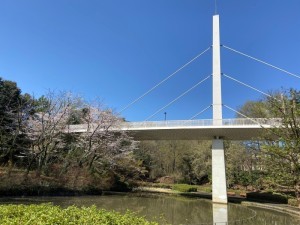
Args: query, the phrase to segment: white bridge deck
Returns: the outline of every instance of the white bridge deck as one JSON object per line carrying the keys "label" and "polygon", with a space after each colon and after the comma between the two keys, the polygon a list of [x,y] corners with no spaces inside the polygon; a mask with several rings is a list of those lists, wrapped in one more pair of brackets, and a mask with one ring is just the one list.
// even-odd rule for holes
{"label": "white bridge deck", "polygon": [[[112,128],[119,131],[119,129],[129,131],[132,136],[137,140],[210,140],[217,136],[221,137],[228,140],[250,140],[259,137],[264,127],[266,129],[280,126],[280,119],[275,118],[273,119],[224,119],[219,121],[210,119],[202,120],[180,120],[158,121],[134,122],[125,122],[121,124],[120,128]],[[87,125],[82,124],[80,125],[70,125],[69,130],[72,132],[87,132]]]}

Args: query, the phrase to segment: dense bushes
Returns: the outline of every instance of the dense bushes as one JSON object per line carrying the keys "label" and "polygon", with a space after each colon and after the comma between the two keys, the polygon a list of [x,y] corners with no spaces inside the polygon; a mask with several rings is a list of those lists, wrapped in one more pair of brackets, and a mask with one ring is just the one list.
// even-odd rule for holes
{"label": "dense bushes", "polygon": [[197,187],[193,186],[194,185],[182,184],[174,184],[172,188],[174,190],[182,192],[197,192]]}
{"label": "dense bushes", "polygon": [[289,199],[288,200],[288,204],[292,206],[298,207],[299,205],[299,203],[297,199],[291,198]]}
{"label": "dense bushes", "polygon": [[42,204],[40,205],[0,205],[0,224],[4,225],[35,224],[43,225],[46,224],[67,225],[76,224],[87,225],[91,224],[95,225],[99,224],[104,225],[133,225],[131,224],[140,225],[155,225],[158,223],[152,222],[148,222],[143,218],[137,216],[130,212],[127,212],[123,215],[119,213],[115,212],[110,212],[103,209],[99,210],[95,206],[89,207],[85,207],[79,208],[75,206],[71,206],[65,209],[49,204]]}
{"label": "dense bushes", "polygon": [[274,202],[286,204],[288,203],[288,196],[279,193],[265,192],[250,192],[252,193],[247,193],[247,199],[266,202]]}

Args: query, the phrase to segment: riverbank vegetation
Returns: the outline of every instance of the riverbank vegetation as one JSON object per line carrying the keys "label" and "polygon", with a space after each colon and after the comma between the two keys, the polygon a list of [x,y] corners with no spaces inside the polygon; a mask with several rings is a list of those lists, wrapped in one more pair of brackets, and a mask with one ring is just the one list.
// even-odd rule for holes
{"label": "riverbank vegetation", "polygon": [[[237,118],[262,118],[261,121],[268,120],[272,120],[274,124],[271,129],[262,129],[261,137],[257,140],[252,140],[240,142],[234,141],[225,141],[225,148],[227,184],[231,192],[241,191],[246,192],[264,192],[251,195],[254,196],[269,196],[274,193],[274,200],[279,195],[288,201],[295,205],[300,203],[300,92],[292,89],[288,91],[271,93],[269,97],[256,101],[250,101],[241,106],[237,114]],[[136,156],[141,160],[149,172],[149,177],[154,181],[159,182],[165,185],[172,183],[183,183],[201,185],[207,183],[211,183],[211,141],[145,141],[140,143],[140,147],[136,152]]]}
{"label": "riverbank vegetation", "polygon": [[121,225],[130,225],[134,224],[139,225],[157,225],[157,223],[153,222],[146,221],[143,217],[139,217],[133,213],[129,212],[129,211],[123,214],[116,212],[107,211],[103,209],[99,210],[95,206],[89,207],[82,207],[70,206],[66,208],[62,208],[58,206],[54,206],[50,204],[41,204],[39,205],[0,205],[0,224],[5,225],[34,224],[41,224],[39,225],[50,224],[64,225],[77,224],[88,225],[92,224],[97,225],[111,224],[112,225],[116,224]]}
{"label": "riverbank vegetation", "polygon": [[[177,184],[202,185],[204,191],[211,191],[211,141],[185,141],[181,140],[169,141],[145,141],[137,142],[124,131],[116,131],[111,127],[119,127],[124,120],[110,108],[104,106],[100,101],[86,102],[83,98],[67,93],[56,93],[50,92],[38,98],[21,92],[16,83],[0,78],[0,195],[31,195],[40,194],[52,195],[79,194],[83,193],[98,194],[103,190],[124,191],[142,183],[166,185]],[[279,126],[263,131],[260,139],[241,142],[225,141],[227,183],[230,191],[243,192],[257,192],[262,191],[270,193],[279,192],[296,199],[289,201],[299,205],[300,193],[300,91],[292,90],[281,93],[271,93],[270,97],[255,101],[246,102],[239,110],[237,117],[264,118],[276,118]],[[86,124],[87,132],[75,133],[70,130],[70,125],[79,125]]]}
{"label": "riverbank vegetation", "polygon": [[[142,177],[144,172],[138,162],[133,156],[133,152],[137,147],[137,143],[124,131],[113,131],[112,127],[117,127],[124,121],[110,109],[104,106],[99,101],[87,102],[81,98],[68,93],[56,93],[50,92],[36,99],[28,94],[22,94],[16,83],[0,79],[0,192],[10,190],[12,194],[17,193],[21,190],[26,190],[30,193],[42,192],[46,190],[70,190],[82,192],[88,192],[106,189],[111,190],[125,189],[129,188],[129,181]],[[85,124],[86,132],[74,133],[69,129],[69,125]]]}

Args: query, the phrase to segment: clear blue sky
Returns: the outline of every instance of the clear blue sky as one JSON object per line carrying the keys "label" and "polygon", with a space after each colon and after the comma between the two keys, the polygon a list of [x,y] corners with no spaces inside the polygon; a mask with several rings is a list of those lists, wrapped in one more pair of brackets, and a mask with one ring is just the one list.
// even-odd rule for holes
{"label": "clear blue sky", "polygon": [[[105,104],[118,111],[203,50],[212,44],[212,16],[214,12],[214,0],[67,0],[53,0],[49,1],[33,0],[0,0],[0,77],[17,82],[22,91],[39,96],[50,90],[65,90],[83,95],[87,99],[102,98]],[[218,0],[218,10],[221,22],[221,43],[252,55],[297,74],[300,74],[300,0]],[[211,52],[209,52],[144,99],[122,113],[127,120],[134,121],[143,120],[211,73]],[[300,80],[289,76],[226,50],[222,48],[222,71],[265,92],[282,88],[300,88]],[[177,102],[156,116],[151,120],[164,120],[164,112],[167,112],[167,119],[188,119],[211,103],[211,80],[208,80]],[[246,101],[259,99],[261,94],[223,78],[223,102],[235,109]],[[224,117],[233,117],[234,113],[224,109]],[[199,118],[211,118],[211,111],[208,111]]]}

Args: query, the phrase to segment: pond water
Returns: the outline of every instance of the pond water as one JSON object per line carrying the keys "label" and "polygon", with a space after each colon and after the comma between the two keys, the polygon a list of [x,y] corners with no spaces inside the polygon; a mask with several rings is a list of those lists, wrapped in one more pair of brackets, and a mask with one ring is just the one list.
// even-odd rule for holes
{"label": "pond water", "polygon": [[71,205],[82,206],[88,206],[95,205],[100,208],[122,212],[129,210],[133,211],[151,221],[156,221],[162,224],[172,224],[176,225],[183,224],[189,225],[204,224],[211,224],[222,225],[226,224],[231,225],[237,225],[241,224],[246,225],[300,225],[300,220],[299,219],[283,213],[257,208],[244,207],[238,204],[219,205],[213,204],[208,200],[193,198],[177,197],[164,195],[146,194],[142,194],[132,193],[134,194],[119,195],[88,196],[72,197],[43,197],[21,198],[0,198],[0,204],[6,204],[10,203],[15,204],[36,204],[48,202],[64,207]]}

